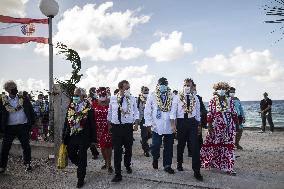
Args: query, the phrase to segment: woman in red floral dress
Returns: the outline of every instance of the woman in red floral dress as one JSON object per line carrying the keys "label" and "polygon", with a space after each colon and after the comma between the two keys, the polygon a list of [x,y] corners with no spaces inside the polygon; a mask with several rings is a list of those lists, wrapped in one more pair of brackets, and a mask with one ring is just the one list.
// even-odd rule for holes
{"label": "woman in red floral dress", "polygon": [[111,164],[112,148],[111,135],[108,128],[107,116],[108,112],[109,102],[107,96],[107,90],[105,87],[101,87],[97,90],[98,98],[99,96],[98,101],[93,101],[92,105],[94,110],[97,133],[98,148],[101,148],[101,150],[103,157],[105,161],[105,165],[101,168],[104,169],[108,169],[109,174],[110,173],[114,172],[113,171]]}
{"label": "woman in red floral dress", "polygon": [[215,92],[213,98],[209,103],[209,109],[207,117],[208,123],[208,134],[202,147],[200,152],[201,164],[202,168],[216,168],[226,172],[227,173],[232,175],[236,175],[236,172],[234,170],[235,156],[234,151],[235,139],[236,127],[238,123],[237,113],[235,111],[234,104],[231,98],[226,97],[226,92],[229,88],[228,84],[223,82],[219,82],[213,86]]}

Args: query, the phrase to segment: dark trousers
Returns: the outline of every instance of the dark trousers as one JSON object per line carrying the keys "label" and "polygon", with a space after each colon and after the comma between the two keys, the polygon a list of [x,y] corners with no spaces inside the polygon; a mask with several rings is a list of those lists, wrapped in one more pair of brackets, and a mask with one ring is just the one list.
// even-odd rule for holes
{"label": "dark trousers", "polygon": [[143,126],[144,122],[144,117],[140,123],[141,137],[141,142],[142,148],[144,152],[149,152],[149,146],[148,141],[151,137],[151,133],[148,132],[147,127]]}
{"label": "dark trousers", "polygon": [[271,112],[266,113],[268,114],[263,114],[261,115],[262,121],[262,131],[265,131],[266,123],[266,118],[270,126],[270,131],[272,131],[273,133],[274,129],[274,124],[272,120],[272,117]]}
{"label": "dark trousers", "polygon": [[178,141],[177,148],[177,163],[181,165],[183,162],[183,156],[184,150],[186,143],[189,139],[190,137],[190,147],[192,151],[192,169],[195,171],[199,171],[201,166],[200,159],[200,138],[198,135],[198,123],[195,118],[191,118],[187,119],[177,119],[177,137]]}
{"label": "dark trousers", "polygon": [[76,165],[77,167],[77,178],[80,179],[84,179],[86,174],[87,160],[87,150],[89,146],[84,144],[75,144],[69,143],[67,146],[67,148],[68,156],[72,163]]}
{"label": "dark trousers", "polygon": [[99,153],[95,145],[91,144],[90,149],[92,154],[94,158],[98,156],[99,154]]}
{"label": "dark trousers", "polygon": [[174,136],[173,134],[167,134],[159,135],[158,133],[154,132],[152,132],[152,144],[150,148],[151,149],[151,153],[153,157],[154,160],[158,160],[160,156],[160,148],[163,140],[164,143],[163,156],[163,164],[164,168],[171,167],[173,154],[173,150]]}
{"label": "dark trousers", "polygon": [[9,152],[11,148],[14,138],[17,137],[19,140],[21,144],[23,150],[24,164],[30,164],[31,162],[31,149],[29,141],[30,137],[29,132],[29,128],[27,124],[23,124],[21,125],[10,125],[6,126],[5,132],[3,137],[1,153],[1,160],[0,167],[5,168],[6,168],[8,160]]}
{"label": "dark trousers", "polygon": [[133,124],[123,124],[115,125],[117,124],[112,124],[112,130],[111,128],[112,136],[112,141],[114,152],[114,160],[115,174],[120,175],[121,175],[121,171],[122,151],[122,147],[123,145],[125,150],[124,159],[124,166],[126,167],[130,167],[131,165],[132,152],[133,138]]}

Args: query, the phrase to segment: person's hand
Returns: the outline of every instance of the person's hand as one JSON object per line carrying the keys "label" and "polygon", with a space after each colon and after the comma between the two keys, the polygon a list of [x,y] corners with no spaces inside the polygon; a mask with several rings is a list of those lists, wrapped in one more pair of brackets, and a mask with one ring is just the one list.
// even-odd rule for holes
{"label": "person's hand", "polygon": [[151,127],[153,126],[147,126],[146,129],[147,127],[147,132],[150,133],[152,132]]}
{"label": "person's hand", "polygon": [[108,124],[108,131],[111,132],[112,125],[109,123]]}
{"label": "person's hand", "polygon": [[134,131],[138,131],[138,126],[139,125],[135,124],[133,129]]}
{"label": "person's hand", "polygon": [[95,146],[97,149],[98,147],[97,143],[93,143],[95,142],[91,143],[91,145]]}
{"label": "person's hand", "polygon": [[177,132],[176,125],[175,124],[171,124],[171,126],[173,133],[176,133]]}
{"label": "person's hand", "polygon": [[208,131],[209,133],[213,132],[213,129],[212,124],[208,124]]}
{"label": "person's hand", "polygon": [[202,126],[200,124],[198,127],[198,135],[201,135],[202,133]]}

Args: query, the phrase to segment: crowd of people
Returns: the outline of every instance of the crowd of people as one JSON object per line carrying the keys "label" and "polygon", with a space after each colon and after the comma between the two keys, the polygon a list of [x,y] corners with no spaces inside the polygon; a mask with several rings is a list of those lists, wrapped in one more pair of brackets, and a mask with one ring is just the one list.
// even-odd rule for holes
{"label": "crowd of people", "polygon": [[[200,171],[201,168],[216,168],[230,175],[237,175],[234,169],[235,161],[235,149],[243,149],[240,144],[245,116],[240,100],[235,95],[236,89],[225,82],[219,82],[213,85],[214,91],[207,110],[200,95],[198,95],[196,83],[191,79],[187,77],[182,84],[182,91],[171,92],[167,78],[162,77],[158,81],[154,91],[150,92],[148,86],[142,86],[140,94],[136,98],[131,94],[129,81],[123,80],[118,83],[118,88],[112,95],[108,87],[89,88],[89,95],[84,88],[76,88],[74,94],[68,107],[62,134],[62,141],[67,146],[68,156],[72,163],[77,166],[77,187],[81,188],[84,184],[87,164],[87,152],[90,147],[94,160],[99,155],[98,148],[100,149],[105,162],[101,169],[105,170],[110,174],[115,173],[112,182],[120,182],[122,178],[122,157],[124,153],[123,161],[127,174],[132,174],[132,163],[133,131],[137,131],[139,126],[141,131],[141,146],[144,156],[148,157],[152,156],[152,169],[159,169],[160,150],[163,143],[163,169],[169,174],[174,174],[176,170],[172,167],[173,159],[174,140],[177,139],[177,171],[183,171],[183,156],[185,147],[187,146],[189,155],[192,159],[192,168],[195,178],[199,181],[204,181]],[[0,173],[5,172],[10,148],[15,137],[19,139],[23,148],[24,162],[27,171],[31,171],[31,150],[29,142],[30,134],[33,125],[37,122],[45,123],[42,132],[46,136],[48,125],[45,118],[49,103],[45,103],[43,94],[39,95],[33,106],[28,97],[18,93],[16,82],[9,81],[4,84],[4,88],[8,95],[2,95],[0,104],[1,128],[4,133],[1,152]],[[266,101],[266,105],[262,112],[268,112],[272,103]],[[209,130],[203,142],[202,132],[203,127]],[[113,152],[114,171],[112,167],[112,152]],[[153,140],[149,146],[149,139]]]}

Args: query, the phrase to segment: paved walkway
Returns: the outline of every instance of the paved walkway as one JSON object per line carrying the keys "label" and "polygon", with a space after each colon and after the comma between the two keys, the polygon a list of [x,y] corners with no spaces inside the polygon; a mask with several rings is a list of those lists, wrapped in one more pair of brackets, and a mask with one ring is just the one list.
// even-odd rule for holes
{"label": "paved walkway", "polygon": [[[259,134],[254,131],[245,131],[243,136],[242,143],[245,150],[235,152],[240,156],[237,160],[236,168],[237,176],[230,176],[222,173],[217,170],[201,170],[204,177],[204,182],[199,182],[194,179],[191,167],[191,158],[185,157],[185,171],[170,175],[164,172],[162,166],[162,159],[160,159],[159,166],[159,170],[154,170],[151,165],[152,159],[143,156],[140,145],[138,132],[135,135],[136,141],[134,142],[133,159],[133,174],[128,175],[123,169],[123,181],[116,184],[110,182],[113,176],[100,169],[103,164],[102,157],[97,160],[92,160],[90,152],[86,180],[85,188],[112,188],[123,189],[127,188],[131,189],[156,188],[160,189],[177,188],[188,188],[190,189],[199,188],[203,189],[208,188],[236,189],[240,188],[261,189],[284,189],[284,160],[283,156],[284,148],[284,132],[277,132],[272,135],[264,134]],[[19,157],[10,157],[8,170],[4,175],[0,175],[0,188],[6,189],[25,188],[75,188],[76,184],[76,169],[71,163],[65,170],[61,171],[54,169],[52,162],[38,159],[33,162],[34,172],[27,174],[25,173]],[[173,168],[176,168],[175,157]],[[176,155],[176,141],[174,153]]]}

